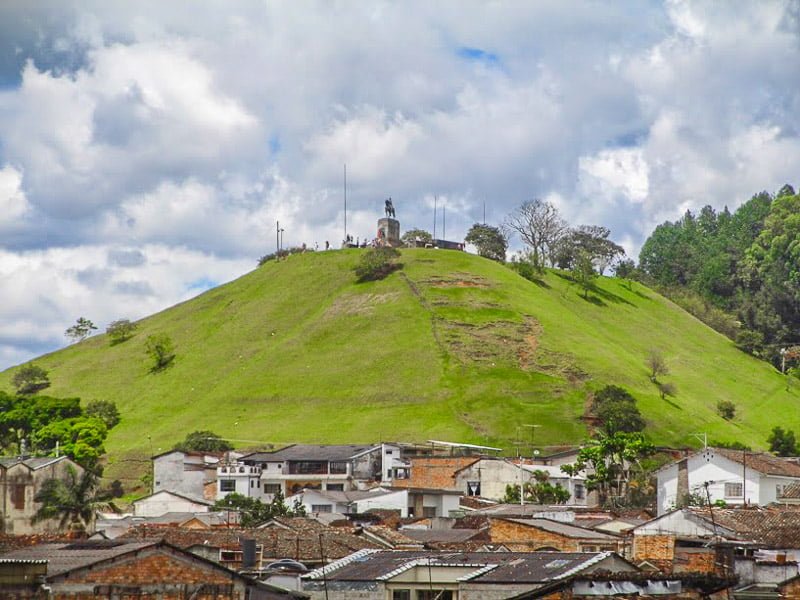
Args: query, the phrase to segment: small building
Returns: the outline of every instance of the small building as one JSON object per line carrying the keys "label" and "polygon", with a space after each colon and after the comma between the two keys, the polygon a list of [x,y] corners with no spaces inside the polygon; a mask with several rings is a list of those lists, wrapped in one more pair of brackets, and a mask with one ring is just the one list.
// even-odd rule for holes
{"label": "small building", "polygon": [[795,462],[764,453],[708,447],[669,464],[656,471],[658,483],[657,496],[657,515],[662,515],[685,503],[692,496],[698,496],[703,500],[712,502],[722,501],[727,505],[759,505],[764,506],[777,501],[785,488],[795,483],[800,483],[800,466]]}
{"label": "small building", "polygon": [[301,592],[291,591],[250,579],[220,565],[161,541],[85,540],[71,543],[41,544],[17,550],[0,556],[0,597],[20,599],[47,598],[54,600],[72,600],[80,598],[192,598],[197,600],[284,600],[309,597]]}
{"label": "small building", "polygon": [[378,509],[396,511],[400,517],[408,517],[408,489],[392,489],[374,488],[366,491],[356,490],[350,491],[304,490],[297,494],[286,499],[286,505],[294,506],[295,501],[299,501],[309,515],[324,513],[359,514]]}
{"label": "small building", "polygon": [[213,503],[204,499],[162,490],[139,499],[133,502],[134,514],[135,517],[158,517],[168,513],[193,513],[208,512]]}
{"label": "small building", "polygon": [[396,551],[376,551],[364,550],[303,576],[303,590],[315,599],[342,600],[385,600],[389,598],[393,600],[499,600],[536,589],[572,575],[604,570],[613,571],[637,571],[636,567],[613,553],[554,553]]}
{"label": "small building", "polygon": [[2,496],[0,507],[0,532],[5,534],[20,535],[60,531],[60,519],[47,519],[32,524],[32,519],[42,505],[33,499],[46,481],[53,479],[65,479],[70,476],[70,470],[81,477],[84,469],[67,457],[46,457],[24,458],[20,457],[0,458],[0,492]]}
{"label": "small building", "polygon": [[217,467],[222,457],[222,453],[192,452],[186,452],[178,450],[171,450],[152,457],[153,467],[153,492],[164,490],[195,497],[205,497],[212,501],[214,497],[207,497],[206,490],[216,479]]}
{"label": "small building", "polygon": [[515,518],[489,519],[489,535],[492,543],[501,544],[513,551],[603,552],[610,551],[624,555],[626,543],[622,537],[581,527],[571,524],[548,519],[538,518],[519,519]]}

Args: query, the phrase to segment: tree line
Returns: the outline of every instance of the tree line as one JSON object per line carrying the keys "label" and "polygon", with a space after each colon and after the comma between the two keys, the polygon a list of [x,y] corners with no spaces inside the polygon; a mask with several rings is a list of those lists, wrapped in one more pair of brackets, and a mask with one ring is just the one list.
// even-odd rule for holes
{"label": "tree line", "polygon": [[[783,368],[800,357],[798,330],[800,326],[800,197],[791,186],[785,185],[774,196],[764,192],[755,195],[733,212],[726,207],[720,212],[707,205],[696,214],[688,210],[680,220],[660,224],[644,243],[639,257],[638,276],[687,308],[720,332],[734,339],[740,348]],[[786,364],[787,352],[791,362]]]}

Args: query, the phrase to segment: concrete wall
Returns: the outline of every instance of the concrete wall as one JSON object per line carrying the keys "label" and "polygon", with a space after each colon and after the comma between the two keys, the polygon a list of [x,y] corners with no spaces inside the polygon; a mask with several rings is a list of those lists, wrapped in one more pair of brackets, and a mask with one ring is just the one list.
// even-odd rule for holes
{"label": "concrete wall", "polygon": [[162,491],[134,502],[134,516],[155,517],[171,512],[195,513],[204,512],[208,512],[209,506]]}

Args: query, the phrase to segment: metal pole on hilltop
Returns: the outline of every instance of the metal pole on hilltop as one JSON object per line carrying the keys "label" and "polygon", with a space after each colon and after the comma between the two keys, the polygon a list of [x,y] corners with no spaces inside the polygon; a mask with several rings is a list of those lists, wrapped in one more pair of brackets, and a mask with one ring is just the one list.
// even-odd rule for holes
{"label": "metal pole on hilltop", "polygon": [[279,221],[276,221],[276,253],[280,251],[280,228]]}
{"label": "metal pole on hilltop", "polygon": [[437,208],[438,196],[434,195],[434,217],[433,236],[434,240],[436,239],[436,235],[437,215]]}
{"label": "metal pole on hilltop", "polygon": [[345,242],[347,239],[347,181],[346,162],[344,165],[344,176],[343,180],[344,192],[343,196],[344,198],[344,236]]}

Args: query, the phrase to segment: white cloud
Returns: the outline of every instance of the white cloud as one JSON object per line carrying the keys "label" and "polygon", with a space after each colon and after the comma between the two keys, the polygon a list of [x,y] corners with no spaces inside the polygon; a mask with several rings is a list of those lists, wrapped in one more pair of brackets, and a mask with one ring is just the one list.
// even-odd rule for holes
{"label": "white cloud", "polygon": [[0,169],[0,232],[4,228],[16,222],[26,216],[30,207],[22,187],[22,173],[10,165],[7,165]]}

